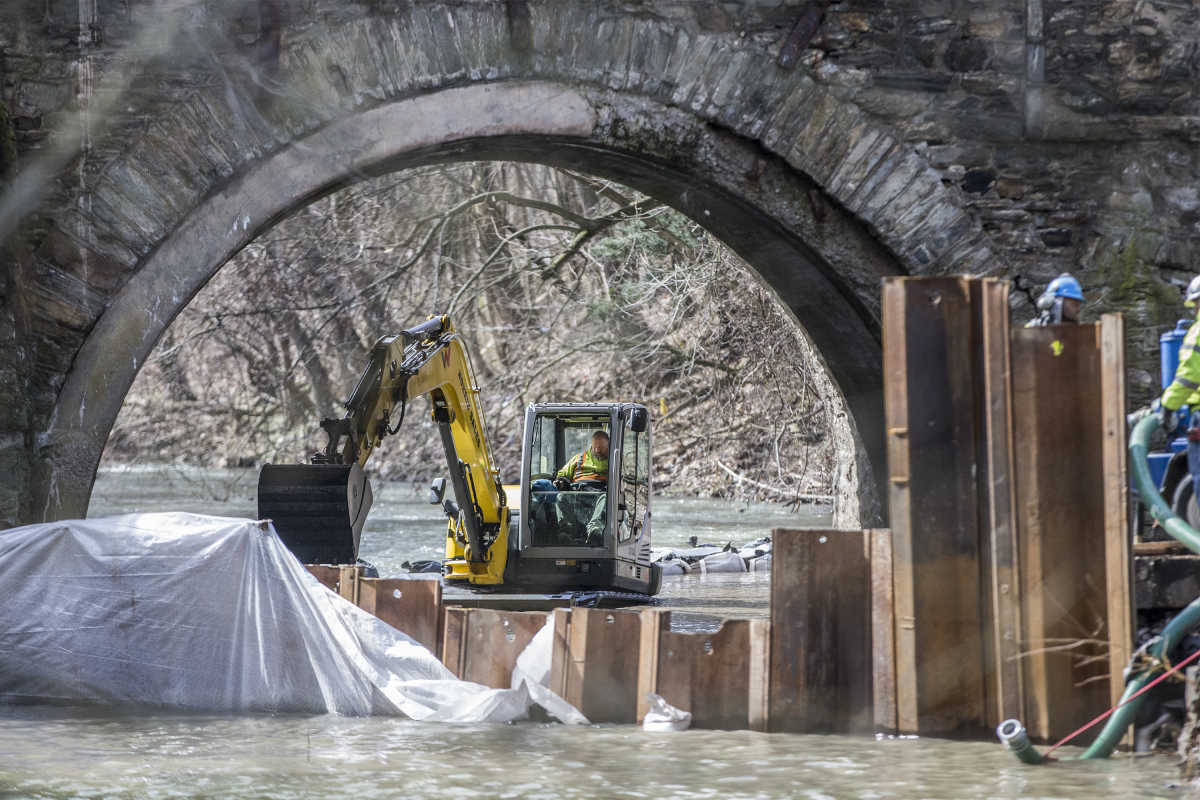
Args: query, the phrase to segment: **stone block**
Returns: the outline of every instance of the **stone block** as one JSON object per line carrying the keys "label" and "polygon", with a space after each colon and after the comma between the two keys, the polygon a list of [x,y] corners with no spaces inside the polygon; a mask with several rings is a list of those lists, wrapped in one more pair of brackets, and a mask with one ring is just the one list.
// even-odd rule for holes
{"label": "stone block", "polygon": [[816,165],[812,175],[823,185],[827,185],[833,173],[847,156],[852,145],[866,130],[874,127],[874,123],[870,121],[855,108],[847,104],[841,104],[835,110],[834,114],[822,135],[816,141],[810,156]]}
{"label": "stone block", "polygon": [[[906,153],[894,168],[867,181],[860,190],[859,196],[866,198],[861,207],[863,217],[869,220],[874,225],[879,225],[881,221],[881,210],[890,206],[894,199],[900,196],[918,176],[925,172],[928,168],[919,157],[911,153]],[[890,212],[889,217],[894,218]]]}
{"label": "stone block", "polygon": [[1073,243],[1073,231],[1068,228],[1043,228],[1038,231],[1039,237],[1046,247],[1051,248],[1059,248],[1070,247]]}
{"label": "stone block", "polygon": [[30,377],[34,385],[45,387],[52,405],[62,381],[85,337],[84,333],[61,324],[55,319],[38,314],[32,318],[30,339],[32,358]]}
{"label": "stone block", "polygon": [[104,295],[115,290],[128,275],[129,266],[100,253],[65,233],[56,226],[50,225],[36,253],[37,258],[42,262],[51,264],[77,279],[90,289]]}
{"label": "stone block", "polygon": [[67,81],[46,82],[30,80],[24,80],[19,83],[15,96],[15,111],[17,115],[40,115],[66,106],[71,97],[71,83]]}
{"label": "stone block", "polygon": [[601,9],[591,4],[581,4],[580,6],[560,7],[559,12],[564,18],[563,23],[566,34],[564,38],[565,48],[562,74],[589,80],[597,78],[591,55],[595,53],[596,35],[601,19]]}
{"label": "stone block", "polygon": [[720,110],[733,103],[742,92],[746,82],[744,76],[752,56],[744,51],[736,51],[731,54],[728,62],[723,65],[718,65],[718,71],[711,80],[712,89],[708,99],[708,113],[714,116],[720,113]]}
{"label": "stone block", "polygon": [[105,233],[103,225],[77,208],[66,208],[56,215],[55,224],[66,234],[90,250],[118,265],[125,270],[133,269],[140,256],[123,241]]}
{"label": "stone block", "polygon": [[1192,212],[1200,207],[1200,193],[1195,186],[1180,186],[1165,190],[1164,196],[1168,206],[1179,212]]}
{"label": "stone block", "polygon": [[743,77],[745,84],[735,107],[728,109],[721,117],[729,126],[751,139],[760,139],[767,122],[787,96],[792,87],[789,72],[781,69],[771,62],[750,60]]}
{"label": "stone block", "polygon": [[28,289],[26,298],[31,316],[31,325],[34,330],[56,331],[60,328],[73,331],[84,332],[89,330],[105,307],[105,296],[72,276],[45,264],[39,266],[35,279],[36,284]]}
{"label": "stone block", "polygon": [[909,71],[879,72],[873,75],[874,86],[890,90],[921,93],[942,92],[948,91],[953,81],[953,77],[947,74],[930,70],[918,72]]}
{"label": "stone block", "polygon": [[[197,102],[193,110],[211,142],[229,163],[231,172],[235,171],[248,160],[261,156],[268,149],[256,130],[248,125],[245,116],[237,109],[231,107],[230,102],[240,103],[231,87],[232,100],[221,94],[205,92],[195,94]],[[297,103],[276,102],[276,108],[286,108],[296,119],[295,128],[288,130],[289,137],[307,122]],[[305,109],[310,104],[306,100]]]}
{"label": "stone block", "polygon": [[626,18],[609,23],[614,31],[608,41],[609,49],[604,60],[605,84],[609,89],[618,90],[625,88],[630,79],[629,73],[634,37],[635,24],[633,20]]}
{"label": "stone block", "polygon": [[448,83],[463,78],[466,73],[466,64],[463,58],[459,35],[453,14],[447,6],[435,8],[430,7],[427,12],[428,25],[431,33],[430,38],[422,38],[418,40],[427,50],[431,51],[431,61],[435,60],[441,66],[437,74]]}
{"label": "stone block", "polygon": [[136,254],[140,258],[151,249],[153,242],[141,228],[128,220],[111,205],[108,195],[90,194],[87,199],[88,218],[97,223],[93,234],[99,238],[118,242],[125,248]]}
{"label": "stone block", "polygon": [[625,88],[650,94],[654,94],[661,90],[663,78],[674,40],[674,32],[667,26],[656,23],[642,23],[634,29],[634,40],[630,46],[630,61]]}
{"label": "stone block", "polygon": [[173,136],[175,131],[184,130],[194,134],[189,143],[195,148],[195,156],[210,165],[209,170],[217,177],[227,177],[232,174],[239,160],[233,147],[224,137],[217,135],[219,131],[207,105],[198,93],[171,109],[161,122],[166,135]]}
{"label": "stone block", "polygon": [[760,140],[766,148],[785,157],[791,146],[791,132],[809,112],[809,107],[813,100],[823,92],[811,79],[801,76],[794,84],[790,91],[764,124]]}
{"label": "stone block", "polygon": [[[879,225],[879,232],[891,241],[899,242],[903,246],[910,243],[915,233],[919,233],[924,242],[936,240],[933,234],[944,224],[949,224],[961,214],[961,209],[945,201],[939,181],[923,174],[913,181],[891,204],[891,221]],[[939,252],[944,248],[944,244],[932,246]],[[939,242],[942,237],[935,237]]]}
{"label": "stone block", "polygon": [[[12,437],[20,433],[22,448],[25,434],[30,422],[30,404],[25,391],[25,381],[15,364],[6,364],[0,368],[0,432],[4,432],[4,437]],[[18,442],[14,439],[10,439],[9,446],[15,446]]]}
{"label": "stone block", "polygon": [[362,22],[360,45],[366,52],[361,56],[370,60],[374,74],[378,83],[380,97],[394,97],[399,91],[400,84],[394,52],[388,45],[388,21],[378,15],[365,18]]}
{"label": "stone block", "polygon": [[385,81],[382,74],[381,65],[377,62],[368,31],[370,24],[369,20],[353,20],[337,33],[335,43],[339,57],[338,61],[345,84],[350,91],[355,107],[383,100],[387,93]]}
{"label": "stone block", "polygon": [[172,216],[163,199],[131,166],[127,160],[113,165],[97,185],[93,195],[93,200],[101,199],[135,227],[148,242],[156,242],[171,223]]}
{"label": "stone block", "polygon": [[211,185],[222,177],[214,164],[205,158],[205,151],[200,142],[204,135],[202,131],[193,131],[178,125],[177,119],[170,119],[173,124],[169,127],[160,122],[150,125],[144,135],[146,146],[139,155],[142,164],[140,171],[166,183],[171,188],[164,190],[174,198],[173,204],[176,209],[189,207],[196,196],[204,194]]}
{"label": "stone block", "polygon": [[561,74],[560,57],[563,49],[561,45],[562,31],[560,26],[561,14],[557,13],[557,8],[549,5],[541,4],[534,4],[530,6],[533,57],[532,68],[536,74],[548,75]]}
{"label": "stone block", "polygon": [[696,39],[680,66],[675,79],[675,86],[670,99],[675,105],[686,108],[692,107],[692,98],[697,91],[703,90],[710,58],[716,53],[723,55],[730,49],[715,35],[702,35]]}
{"label": "stone block", "polygon": [[916,228],[911,229],[899,247],[900,252],[911,252],[916,260],[932,269],[934,263],[945,263],[944,256],[958,244],[968,237],[972,228],[972,221],[961,209],[944,202],[932,206],[928,215]]}
{"label": "stone block", "polygon": [[786,155],[787,161],[811,176],[819,172],[824,176],[817,181],[822,182],[829,174],[832,168],[819,164],[815,155],[822,144],[827,131],[846,118],[838,115],[843,104],[829,92],[821,92],[815,96],[808,109],[808,113],[798,128],[790,133],[791,146]]}
{"label": "stone block", "polygon": [[492,6],[465,6],[456,10],[457,29],[465,67],[470,78],[474,80],[489,80],[519,72],[515,51],[514,34],[511,21],[502,13],[500,8]]}

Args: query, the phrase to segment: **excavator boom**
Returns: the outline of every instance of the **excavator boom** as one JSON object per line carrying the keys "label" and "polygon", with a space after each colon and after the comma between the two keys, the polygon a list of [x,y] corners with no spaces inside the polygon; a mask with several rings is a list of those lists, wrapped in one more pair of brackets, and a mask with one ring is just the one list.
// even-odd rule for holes
{"label": "excavator boom", "polygon": [[259,480],[259,517],[272,519],[282,540],[300,559],[310,563],[352,563],[357,557],[359,538],[373,496],[362,468],[382,439],[399,431],[409,401],[428,394],[446,454],[451,481],[459,501],[457,519],[451,519],[448,537],[458,545],[447,562],[448,575],[483,585],[502,582],[507,548],[508,510],[488,439],[477,389],[463,341],[443,315],[392,336],[382,337],[372,350],[368,364],[346,405],[346,416],[321,422],[329,440],[324,450],[313,455],[310,465],[264,465]]}

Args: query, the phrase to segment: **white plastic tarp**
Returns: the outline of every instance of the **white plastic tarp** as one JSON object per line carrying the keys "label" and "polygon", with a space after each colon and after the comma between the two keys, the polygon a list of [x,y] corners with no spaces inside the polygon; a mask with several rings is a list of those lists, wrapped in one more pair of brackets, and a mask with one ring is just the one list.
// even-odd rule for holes
{"label": "white plastic tarp", "polygon": [[551,635],[539,635],[521,657],[511,689],[499,690],[457,680],[433,654],[412,639],[326,589],[290,554],[269,525],[246,520],[167,512],[49,523],[0,531],[0,701],[130,704],[213,711],[275,711],[356,714],[399,714],[420,720],[475,722],[523,719],[535,702],[564,721],[587,721],[548,689]]}
{"label": "white plastic tarp", "polygon": [[652,692],[646,692],[649,707],[642,721],[643,730],[658,732],[680,731],[687,730],[690,726],[692,719],[692,714],[669,704],[659,694]]}

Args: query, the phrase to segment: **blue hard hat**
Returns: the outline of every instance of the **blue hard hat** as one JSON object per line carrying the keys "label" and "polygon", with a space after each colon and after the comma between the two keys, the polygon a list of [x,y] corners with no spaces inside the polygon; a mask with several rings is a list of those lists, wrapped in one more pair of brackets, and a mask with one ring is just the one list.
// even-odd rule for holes
{"label": "blue hard hat", "polygon": [[1062,273],[1049,284],[1045,290],[1045,294],[1058,298],[1071,298],[1082,302],[1084,298],[1081,285],[1073,276],[1068,273]]}

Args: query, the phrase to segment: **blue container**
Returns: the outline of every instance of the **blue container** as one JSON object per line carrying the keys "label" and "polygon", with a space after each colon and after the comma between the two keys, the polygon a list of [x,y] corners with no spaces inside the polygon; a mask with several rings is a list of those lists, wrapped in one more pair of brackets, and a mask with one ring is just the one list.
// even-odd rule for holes
{"label": "blue container", "polygon": [[1175,454],[1186,450],[1187,440],[1183,437],[1179,437],[1170,442],[1169,450],[1152,452],[1147,455],[1148,468],[1154,483],[1161,491],[1163,487],[1163,483],[1170,460]]}
{"label": "blue container", "polygon": [[1182,342],[1192,322],[1186,318],[1178,321],[1176,328],[1161,335],[1160,344],[1161,387],[1164,391],[1173,380],[1179,363],[1179,354]]}

